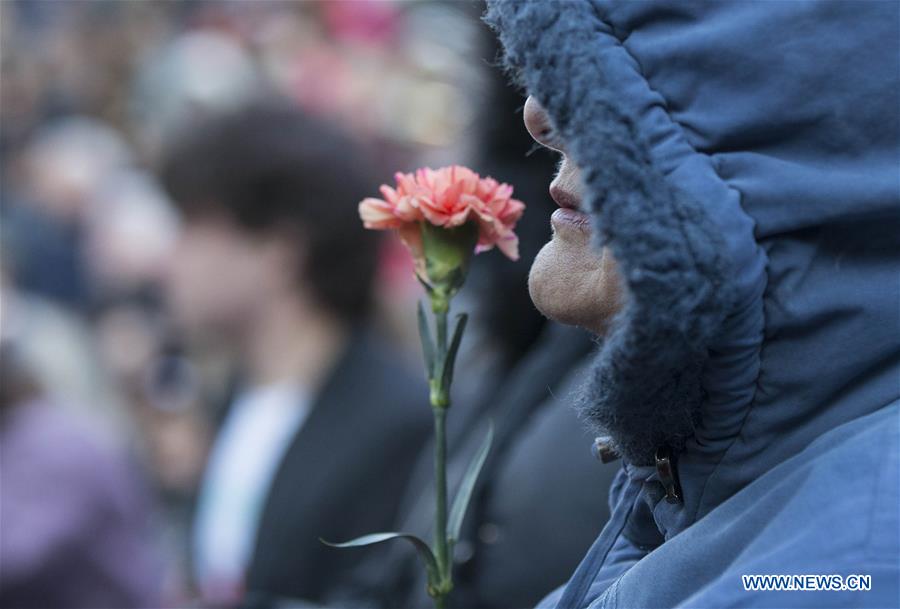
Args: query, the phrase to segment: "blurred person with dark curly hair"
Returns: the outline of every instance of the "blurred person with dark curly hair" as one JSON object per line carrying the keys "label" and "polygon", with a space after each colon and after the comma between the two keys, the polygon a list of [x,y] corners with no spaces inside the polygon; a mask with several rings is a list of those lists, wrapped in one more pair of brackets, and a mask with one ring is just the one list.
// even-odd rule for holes
{"label": "blurred person with dark curly hair", "polygon": [[170,146],[162,168],[163,180],[186,220],[168,280],[168,296],[175,316],[191,338],[221,340],[236,352],[241,371],[210,456],[197,507],[194,540],[195,573],[206,601],[271,603],[284,598],[318,600],[368,551],[340,552],[321,544],[318,538],[343,539],[391,525],[399,493],[430,427],[424,382],[406,369],[402,358],[368,328],[377,237],[360,229],[355,204],[371,189],[357,147],[335,127],[315,120],[279,102],[265,102],[195,124]]}

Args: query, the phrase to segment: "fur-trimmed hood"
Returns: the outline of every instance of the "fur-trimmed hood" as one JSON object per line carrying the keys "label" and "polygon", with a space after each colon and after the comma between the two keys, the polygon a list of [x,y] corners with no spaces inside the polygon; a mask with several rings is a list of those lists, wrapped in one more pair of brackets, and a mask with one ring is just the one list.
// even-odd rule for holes
{"label": "fur-trimmed hood", "polygon": [[509,70],[546,110],[581,172],[597,240],[612,249],[626,288],[627,306],[600,347],[579,409],[610,431],[628,469],[637,477],[651,478],[658,447],[669,447],[676,458],[683,498],[677,505],[650,500],[654,521],[666,539],[685,529],[739,491],[843,425],[895,408],[900,394],[900,196],[898,192],[900,81],[898,4],[874,2],[643,2],[489,0],[486,21],[499,32]]}

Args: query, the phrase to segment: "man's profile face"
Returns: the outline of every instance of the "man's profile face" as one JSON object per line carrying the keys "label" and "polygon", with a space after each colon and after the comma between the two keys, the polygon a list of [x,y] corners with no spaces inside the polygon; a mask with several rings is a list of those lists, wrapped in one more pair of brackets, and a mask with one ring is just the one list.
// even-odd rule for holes
{"label": "man's profile face", "polygon": [[184,223],[167,277],[166,294],[174,316],[188,330],[201,333],[214,331],[237,332],[253,320],[262,308],[265,299],[276,298],[282,290],[295,276],[280,239],[255,234],[242,229],[224,217],[203,216],[189,219]]}
{"label": "man's profile face", "polygon": [[592,231],[589,216],[582,210],[583,192],[579,170],[566,155],[565,145],[556,136],[546,113],[533,98],[529,97],[525,104],[524,115],[525,126],[536,142],[563,154],[560,170],[550,186],[550,194],[560,207],[551,217],[552,237],[535,258],[529,275],[529,290],[535,306],[545,315],[562,323],[579,326],[598,334],[605,333],[609,320],[621,307],[621,291],[615,264],[610,251],[605,247],[600,253],[591,245]]}

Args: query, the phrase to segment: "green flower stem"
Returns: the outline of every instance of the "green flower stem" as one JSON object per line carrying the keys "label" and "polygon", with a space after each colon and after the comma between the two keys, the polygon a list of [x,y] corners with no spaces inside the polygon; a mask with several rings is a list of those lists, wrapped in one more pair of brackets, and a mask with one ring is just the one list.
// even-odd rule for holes
{"label": "green flower stem", "polygon": [[444,385],[444,369],[448,364],[447,320],[449,309],[449,298],[443,298],[434,293],[431,301],[432,309],[435,319],[436,337],[434,369],[429,372],[430,398],[434,419],[435,440],[434,449],[435,496],[435,530],[434,549],[438,568],[437,581],[430,584],[430,590],[437,608],[442,609],[445,605],[446,597],[452,587],[452,562],[447,534],[448,508],[447,499],[446,464],[447,443],[446,434],[446,422],[447,410],[450,406],[449,387]]}
{"label": "green flower stem", "polygon": [[446,596],[435,596],[434,599],[435,609],[445,609],[446,605]]}
{"label": "green flower stem", "polygon": [[449,301],[442,298],[432,298],[432,309],[435,317],[437,340],[437,349],[442,359],[446,356],[447,340],[447,321],[449,309]]}
{"label": "green flower stem", "polygon": [[451,584],[451,562],[447,537],[447,493],[446,470],[446,432],[445,428],[446,414],[446,408],[437,407],[433,408],[435,429],[435,474],[436,496],[436,513],[435,550],[438,567],[437,595],[435,597],[436,603],[442,600],[450,590]]}
{"label": "green flower stem", "polygon": [[443,383],[443,371],[447,363],[447,321],[449,306],[441,305],[436,306],[436,301],[432,299],[432,307],[435,316],[436,334],[436,346],[435,369],[431,371],[429,379],[430,391],[430,402],[433,408],[449,408],[449,387],[445,387]]}

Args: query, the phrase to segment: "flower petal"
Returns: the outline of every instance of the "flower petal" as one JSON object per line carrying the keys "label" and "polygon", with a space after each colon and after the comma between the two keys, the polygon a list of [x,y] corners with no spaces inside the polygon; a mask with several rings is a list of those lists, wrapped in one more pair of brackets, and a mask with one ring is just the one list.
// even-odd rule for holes
{"label": "flower petal", "polygon": [[395,216],[393,207],[387,202],[380,199],[372,198],[366,198],[359,204],[358,211],[365,228],[380,230],[399,227],[403,222]]}
{"label": "flower petal", "polygon": [[421,222],[427,222],[436,226],[450,228],[473,222],[478,224],[478,240],[477,251],[484,251],[497,246],[506,255],[514,260],[518,258],[518,239],[513,231],[524,210],[524,203],[512,198],[513,187],[489,177],[481,178],[477,173],[462,165],[453,165],[435,169],[423,167],[412,173],[397,172],[395,176],[396,188],[384,185],[379,189],[384,199],[366,198],[359,206],[360,215],[366,227],[375,229],[396,228],[415,256],[421,256]]}
{"label": "flower petal", "polygon": [[496,243],[497,247],[510,259],[514,261],[519,260],[518,243],[518,238],[511,230],[507,235],[499,239]]}

